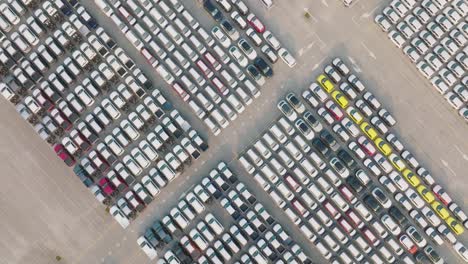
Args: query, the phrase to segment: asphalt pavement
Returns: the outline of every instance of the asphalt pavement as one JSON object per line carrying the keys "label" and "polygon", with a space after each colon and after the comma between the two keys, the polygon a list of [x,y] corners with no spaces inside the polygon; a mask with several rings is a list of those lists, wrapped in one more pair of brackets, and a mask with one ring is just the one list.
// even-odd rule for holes
{"label": "asphalt pavement", "polygon": [[[464,210],[468,212],[468,197],[463,192],[468,189],[466,168],[468,164],[468,126],[434,89],[405,56],[387,38],[373,21],[374,13],[379,11],[387,1],[359,0],[350,8],[346,8],[338,1],[276,0],[273,8],[267,11],[258,0],[244,0],[247,4],[264,22],[267,26],[297,58],[299,64],[292,70],[281,62],[274,65],[275,76],[262,88],[262,95],[257,99],[218,137],[214,137],[202,123],[162,80],[116,28],[114,24],[95,7],[91,0],[81,1],[108,32],[130,55],[163,93],[179,106],[179,110],[208,141],[210,149],[180,177],[163,190],[161,194],[131,225],[127,230],[123,230],[106,212],[104,208],[55,155],[50,147],[37,136],[32,128],[19,116],[8,102],[0,99],[0,159],[2,163],[2,187],[0,191],[0,257],[0,263],[84,263],[151,263],[136,244],[136,239],[152,221],[167,213],[187,188],[198,182],[221,160],[228,162],[241,180],[245,182],[272,215],[304,246],[307,241],[281,211],[276,209],[266,193],[240,168],[235,160],[239,152],[251,144],[279,113],[275,106],[279,98],[290,91],[301,92],[333,57],[339,56],[349,62],[368,88],[399,121],[395,128],[399,137],[407,147]],[[184,4],[206,29],[215,25],[195,0],[184,0]],[[309,256],[320,258],[317,252],[310,247],[303,246]],[[459,263],[452,253],[448,254],[441,252],[448,256],[447,263]],[[312,16],[308,19],[303,15],[307,10]],[[466,244],[468,239],[466,234],[460,238]]]}

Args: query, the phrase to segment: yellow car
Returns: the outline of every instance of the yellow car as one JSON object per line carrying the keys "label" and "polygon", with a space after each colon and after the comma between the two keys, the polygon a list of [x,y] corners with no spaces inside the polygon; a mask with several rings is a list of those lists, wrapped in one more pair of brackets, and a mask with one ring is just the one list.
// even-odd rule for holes
{"label": "yellow car", "polygon": [[354,122],[359,125],[363,120],[363,117],[359,111],[354,108],[354,107],[351,106],[346,109],[346,111],[347,113]]}
{"label": "yellow car", "polygon": [[457,220],[452,217],[450,217],[446,219],[446,222],[456,235],[460,235],[464,232],[464,228],[463,227]]}
{"label": "yellow car", "polygon": [[410,170],[409,169],[405,169],[403,172],[403,175],[406,180],[414,187],[415,187],[419,186],[421,182],[419,178]]}
{"label": "yellow car", "polygon": [[396,169],[401,172],[402,171],[406,168],[406,166],[405,164],[396,154],[392,153],[393,154],[390,154],[389,158],[391,162],[395,169]]}
{"label": "yellow car", "polygon": [[345,95],[338,91],[333,91],[331,94],[331,95],[335,101],[339,104],[341,108],[345,109],[349,104],[349,103]]}
{"label": "yellow car", "polygon": [[434,210],[439,216],[440,218],[444,220],[448,218],[450,215],[448,211],[440,202],[436,201],[435,201],[431,203],[431,205]]}
{"label": "yellow car", "polygon": [[323,74],[322,74],[318,76],[317,81],[328,93],[332,93],[331,92],[334,88],[334,86],[332,82]]}
{"label": "yellow car", "polygon": [[427,203],[432,203],[435,199],[435,197],[433,193],[428,189],[425,186],[421,185],[416,188],[419,193]]}
{"label": "yellow car", "polygon": [[392,152],[392,150],[390,146],[382,139],[379,137],[374,140],[375,145],[379,148],[378,149],[386,156],[389,156]]}
{"label": "yellow car", "polygon": [[378,134],[374,128],[366,122],[363,122],[360,126],[361,130],[372,140],[374,140],[378,135]]}

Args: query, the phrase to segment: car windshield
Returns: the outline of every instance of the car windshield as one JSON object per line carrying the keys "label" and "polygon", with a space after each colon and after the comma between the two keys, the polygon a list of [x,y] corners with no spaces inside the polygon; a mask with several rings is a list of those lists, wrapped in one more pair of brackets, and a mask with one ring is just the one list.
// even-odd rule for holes
{"label": "car windshield", "polygon": [[247,43],[249,42],[243,41],[241,42],[241,46],[244,50],[248,51],[251,50],[251,46]]}
{"label": "car windshield", "polygon": [[308,132],[309,129],[307,125],[306,124],[301,122],[299,125],[299,127],[302,131],[307,132]]}
{"label": "car windshield", "polygon": [[[290,100],[292,104],[296,105],[300,104],[299,100],[293,95],[292,94],[289,98],[289,100]],[[264,63],[263,60],[262,63]]]}

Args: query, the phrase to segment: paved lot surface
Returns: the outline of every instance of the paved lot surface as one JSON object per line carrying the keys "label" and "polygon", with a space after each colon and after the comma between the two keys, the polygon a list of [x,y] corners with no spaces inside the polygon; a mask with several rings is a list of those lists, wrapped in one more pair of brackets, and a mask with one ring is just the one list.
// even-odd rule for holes
{"label": "paved lot surface", "polygon": [[[395,116],[398,122],[396,129],[401,139],[422,163],[456,200],[464,210],[468,211],[468,197],[462,192],[468,189],[466,178],[466,168],[468,164],[468,127],[404,56],[386,37],[373,22],[373,13],[381,8],[385,1],[360,0],[350,9],[343,7],[340,1],[331,0],[313,1],[300,0],[276,1],[276,6],[267,12],[257,0],[246,0],[247,4],[297,57],[298,65],[292,70],[281,63],[275,66],[275,77],[263,88],[261,96],[227,129],[218,137],[214,138],[185,105],[178,108],[207,139],[211,147],[194,166],[164,190],[158,201],[153,202],[125,232],[118,226],[72,173],[55,155],[50,147],[37,136],[32,129],[5,100],[0,100],[0,158],[2,162],[2,185],[0,197],[0,211],[2,220],[0,224],[0,263],[151,263],[136,244],[136,237],[155,219],[168,212],[183,190],[197,182],[221,159],[230,162],[263,131],[278,113],[275,107],[277,99],[289,91],[302,91],[322,67],[321,63],[339,55],[351,62],[367,86]],[[81,1],[97,19],[122,46],[149,73],[155,72],[107,19],[94,6],[91,0]],[[287,229],[293,235],[299,233],[281,211],[275,210],[267,195],[234,161],[229,164],[236,171],[242,181],[247,182],[258,198]],[[205,28],[214,24],[194,0],[184,0],[186,7],[192,10]],[[319,263],[324,263],[314,250],[309,249],[305,252]],[[172,91],[165,89],[165,94],[175,102],[181,102]],[[165,87],[160,78],[154,74],[150,77],[158,86]],[[447,263],[456,263],[460,262],[450,252]],[[306,7],[313,17],[307,21],[303,15]],[[56,262],[56,256],[61,256],[63,260]],[[466,234],[461,241],[468,242]],[[302,245],[306,239],[297,239]]]}

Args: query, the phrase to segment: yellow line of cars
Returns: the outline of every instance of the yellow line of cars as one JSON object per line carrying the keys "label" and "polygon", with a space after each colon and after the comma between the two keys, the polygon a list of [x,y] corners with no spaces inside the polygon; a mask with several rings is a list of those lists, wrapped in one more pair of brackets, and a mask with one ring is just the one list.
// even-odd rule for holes
{"label": "yellow line of cars", "polygon": [[421,184],[420,178],[412,171],[408,169],[404,161],[396,154],[395,154],[390,146],[384,139],[380,138],[378,133],[372,126],[372,125],[365,121],[363,115],[355,107],[351,106],[347,97],[341,92],[337,90],[332,82],[325,74],[320,74],[316,80],[324,90],[330,94],[333,99],[348,115],[360,128],[363,133],[371,140],[372,140],[382,154],[384,154],[390,161],[394,168],[404,176],[408,183],[412,185],[427,203],[431,205],[432,209],[436,212],[439,217],[445,221],[455,234],[460,235],[464,232],[464,227],[455,218],[450,215],[449,211],[445,208],[443,204],[436,200],[436,197],[430,189]]}

